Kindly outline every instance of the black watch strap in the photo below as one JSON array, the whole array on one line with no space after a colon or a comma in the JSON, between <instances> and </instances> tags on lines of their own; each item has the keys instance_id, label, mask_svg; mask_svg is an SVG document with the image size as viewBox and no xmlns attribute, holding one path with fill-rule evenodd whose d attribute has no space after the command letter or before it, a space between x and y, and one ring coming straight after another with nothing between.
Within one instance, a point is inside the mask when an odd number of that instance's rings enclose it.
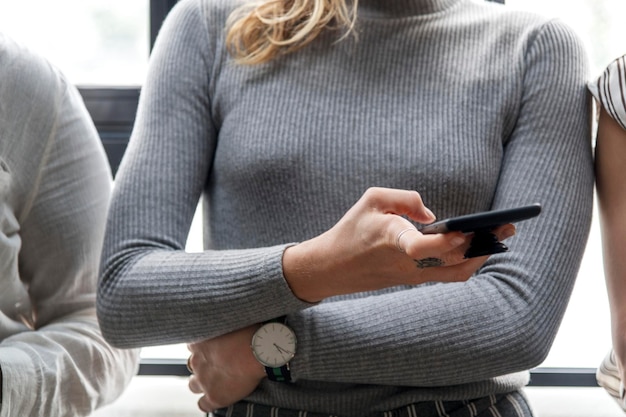
<instances>
[{"instance_id":1,"label":"black watch strap","mask_svg":"<svg viewBox=\"0 0 626 417\"><path fill-rule=\"evenodd\" d=\"M274 368L265 366L265 371L269 380L277 382L292 382L290 370L288 363L280 367ZM286 316L281 316L276 318L266 321L262 324L275 323L286 324L287 318Z\"/></svg>"},{"instance_id":2,"label":"black watch strap","mask_svg":"<svg viewBox=\"0 0 626 417\"><path fill-rule=\"evenodd\" d=\"M291 376L289 366L289 364L286 364L279 368L265 367L265 370L269 380L277 382L291 382Z\"/></svg>"}]
</instances>

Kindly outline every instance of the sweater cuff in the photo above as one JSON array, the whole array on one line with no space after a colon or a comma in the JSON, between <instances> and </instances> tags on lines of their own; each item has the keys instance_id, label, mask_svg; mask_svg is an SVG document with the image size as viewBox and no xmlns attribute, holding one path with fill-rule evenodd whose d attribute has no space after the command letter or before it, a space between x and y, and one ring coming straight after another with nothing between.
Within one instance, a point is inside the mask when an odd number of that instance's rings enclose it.
<instances>
[{"instance_id":1,"label":"sweater cuff","mask_svg":"<svg viewBox=\"0 0 626 417\"><path fill-rule=\"evenodd\" d=\"M285 277L282 267L282 258L286 249L297 244L292 243L275 247L275 251L268 255L266 267L269 276L280 277L280 279L275 280L273 284L269 286L271 293L274 293L273 299L280 302L282 312L279 316L302 310L316 305L318 303L310 303L299 298L294 294Z\"/></svg>"}]
</instances>

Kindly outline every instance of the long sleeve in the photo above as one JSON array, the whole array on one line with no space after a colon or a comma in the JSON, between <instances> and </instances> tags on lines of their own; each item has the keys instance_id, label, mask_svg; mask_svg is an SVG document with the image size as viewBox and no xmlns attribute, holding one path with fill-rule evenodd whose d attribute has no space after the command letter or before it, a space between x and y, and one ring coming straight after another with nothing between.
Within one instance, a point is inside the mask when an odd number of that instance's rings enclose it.
<instances>
[{"instance_id":1,"label":"long sleeve","mask_svg":"<svg viewBox=\"0 0 626 417\"><path fill-rule=\"evenodd\" d=\"M1 50L0 57L0 156L3 162L0 177L1 232L0 237L0 367L2 371L2 406L0 416L87 416L100 406L110 403L120 395L137 371L138 351L114 349L106 343L99 330L95 310L97 275L105 221L112 184L110 170L96 131L76 89L68 84L60 74L43 60L0 35Z\"/></svg>"},{"instance_id":2,"label":"long sleeve","mask_svg":"<svg viewBox=\"0 0 626 417\"><path fill-rule=\"evenodd\" d=\"M255 322L269 319L309 306L293 295L282 275L281 260L285 242L278 241L275 245L227 250L208 250L201 253L185 253L184 247L191 222L211 166L217 144L217 135L210 101L208 72L212 71L215 38L205 37L206 24L192 4L183 2L169 17L164 26L151 58L150 70L142 93L137 120L129 145L117 174L105 240L102 279L98 301L98 312L103 333L109 341L122 347L188 342L222 334ZM161 308L162 290L171 295L168 309ZM150 302L152 290L155 286L160 288ZM234 314L233 305L246 305ZM220 27L213 27L211 32L219 32ZM153 184L149 185L137 178L142 178ZM137 327L139 321L148 324ZM173 309L179 313L172 317Z\"/></svg>"}]
</instances>

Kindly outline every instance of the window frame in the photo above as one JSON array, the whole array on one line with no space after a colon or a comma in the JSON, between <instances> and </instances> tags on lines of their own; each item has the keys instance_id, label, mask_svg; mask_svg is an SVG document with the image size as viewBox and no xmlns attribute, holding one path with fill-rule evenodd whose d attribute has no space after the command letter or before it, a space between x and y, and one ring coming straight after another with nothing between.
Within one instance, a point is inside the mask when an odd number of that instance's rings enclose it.
<instances>
[{"instance_id":1,"label":"window frame","mask_svg":"<svg viewBox=\"0 0 626 417\"><path fill-rule=\"evenodd\" d=\"M115 175L131 134L134 123L141 87L84 87L79 85L78 89L93 120L104 146L114 176ZM150 0L149 4L150 32L150 44L145 46L151 51L163 21L178 0Z\"/></svg>"},{"instance_id":2,"label":"window frame","mask_svg":"<svg viewBox=\"0 0 626 417\"><path fill-rule=\"evenodd\" d=\"M113 175L115 175L127 146L133 128L140 92L140 87L79 87L78 89L89 112L103 144Z\"/></svg>"},{"instance_id":3,"label":"window frame","mask_svg":"<svg viewBox=\"0 0 626 417\"><path fill-rule=\"evenodd\" d=\"M79 90L101 138L114 175L118 167L129 140L135 119L135 115L139 99L140 87L84 87L78 86ZM529 386L536 387L598 387L595 376L596 368L554 368L540 367L532 370ZM164 358L160 359L142 358L140 364L138 375L151 375L188 376L189 372L183 359ZM150 0L150 51L164 19L178 0ZM487 0L503 4L505 0Z\"/></svg>"},{"instance_id":4,"label":"window frame","mask_svg":"<svg viewBox=\"0 0 626 417\"><path fill-rule=\"evenodd\" d=\"M530 370L530 381L528 386L533 387L598 387L595 375L597 369L591 368L563 368L539 367ZM138 375L145 376L191 376L187 367L186 360L182 359L162 358L164 359L146 358L141 358Z\"/></svg>"}]
</instances>

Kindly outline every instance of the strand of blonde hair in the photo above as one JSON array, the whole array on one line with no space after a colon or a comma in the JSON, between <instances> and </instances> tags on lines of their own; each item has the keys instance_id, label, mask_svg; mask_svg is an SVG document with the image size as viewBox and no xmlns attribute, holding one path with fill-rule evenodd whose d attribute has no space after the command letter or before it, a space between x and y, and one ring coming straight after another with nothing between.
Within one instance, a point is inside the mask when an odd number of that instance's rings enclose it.
<instances>
[{"instance_id":1,"label":"strand of blonde hair","mask_svg":"<svg viewBox=\"0 0 626 417\"><path fill-rule=\"evenodd\" d=\"M264 0L246 4L235 10L230 16L227 22L227 34L226 41L230 52L238 63L251 65L265 63L280 55L293 52L312 42L321 32L330 27L346 29L341 39L353 31L355 22L358 0L353 0L350 7L345 0Z\"/></svg>"}]
</instances>

